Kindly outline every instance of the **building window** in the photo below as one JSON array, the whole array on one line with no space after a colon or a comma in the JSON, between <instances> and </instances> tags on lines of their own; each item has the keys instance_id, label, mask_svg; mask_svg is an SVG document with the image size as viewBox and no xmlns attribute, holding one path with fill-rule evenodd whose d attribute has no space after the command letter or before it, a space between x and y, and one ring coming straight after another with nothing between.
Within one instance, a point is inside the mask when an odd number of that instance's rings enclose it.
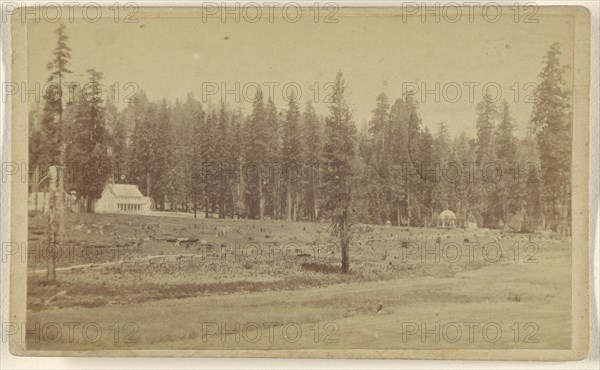
<instances>
[{"instance_id":1,"label":"building window","mask_svg":"<svg viewBox=\"0 0 600 370\"><path fill-rule=\"evenodd\" d=\"M117 208L119 211L132 212L137 211L141 211L142 207L142 205L140 204L133 204L117 203Z\"/></svg>"}]
</instances>

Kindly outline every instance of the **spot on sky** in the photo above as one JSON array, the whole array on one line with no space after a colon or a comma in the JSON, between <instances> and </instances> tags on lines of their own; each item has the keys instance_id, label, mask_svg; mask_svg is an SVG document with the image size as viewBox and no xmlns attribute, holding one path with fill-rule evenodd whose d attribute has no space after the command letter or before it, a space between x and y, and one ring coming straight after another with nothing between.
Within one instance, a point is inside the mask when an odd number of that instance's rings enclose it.
<instances>
[{"instance_id":1,"label":"spot on sky","mask_svg":"<svg viewBox=\"0 0 600 370\"><path fill-rule=\"evenodd\" d=\"M200 59L200 54L196 52L197 53L193 53L192 55L192 59L195 61L199 61Z\"/></svg>"}]
</instances>

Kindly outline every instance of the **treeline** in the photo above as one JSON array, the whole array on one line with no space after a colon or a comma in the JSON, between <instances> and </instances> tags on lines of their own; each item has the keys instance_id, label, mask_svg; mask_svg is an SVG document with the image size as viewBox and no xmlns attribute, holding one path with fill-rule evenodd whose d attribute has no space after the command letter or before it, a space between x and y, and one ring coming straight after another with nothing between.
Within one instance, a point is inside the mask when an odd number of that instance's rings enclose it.
<instances>
[{"instance_id":1,"label":"treeline","mask_svg":"<svg viewBox=\"0 0 600 370\"><path fill-rule=\"evenodd\" d=\"M383 223L389 220L398 225L428 226L435 222L440 210L449 209L456 213L459 223L476 222L480 227L507 228L517 231L551 230L570 235L571 231L571 153L572 121L569 91L565 82L565 67L560 64L560 46L556 43L551 45L545 57L543 69L538 76L540 82L536 91L532 114L526 135L522 138L515 137L515 121L511 116L509 102L495 102L488 96L476 106L476 136L472 139L463 132L452 138L445 123L440 123L434 134L422 126L417 103L410 95L391 103L385 94L379 95L367 130L359 135L360 161L360 197L362 218L373 223Z\"/></svg>"},{"instance_id":2,"label":"treeline","mask_svg":"<svg viewBox=\"0 0 600 370\"><path fill-rule=\"evenodd\" d=\"M41 109L30 114L30 164L76 164L77 172L65 179L64 189L76 194L83 210L91 212L107 181L136 184L143 193L155 201L155 209L199 213L214 217L291 220L333 220L335 227L345 230L354 222L416 226L433 226L439 212L445 209L453 210L461 222L477 222L479 226L511 228L518 231L531 231L541 228L570 233L570 193L571 113L558 44L553 44L546 56L528 133L524 138L516 138L509 104L484 99L477 107L477 135L473 138L463 132L453 137L443 122L433 133L422 125L417 101L410 95L391 100L384 94L377 96L369 125L357 130L347 103L343 75L337 74L327 115L319 116L311 102L301 103L292 98L282 109L257 92L249 115L224 103L214 106L202 104L191 93L182 101L150 101L143 92L137 94L135 102L120 110L100 93L63 104L47 101ZM69 52L64 27L59 27L55 61L49 65L52 82L68 73ZM101 88L103 74L90 69L89 80Z\"/></svg>"},{"instance_id":3,"label":"treeline","mask_svg":"<svg viewBox=\"0 0 600 370\"><path fill-rule=\"evenodd\" d=\"M271 99L265 102L261 94L257 94L251 114L245 115L239 110L231 110L224 102L214 107L206 107L190 93L183 102L177 101L171 105L164 100L157 103L149 102L143 92L137 95L138 100L123 110L113 132L114 153L113 172L115 181L137 184L142 192L154 200L157 210L168 210L194 212L202 211L208 216L239 218L266 218L295 220L299 218L318 219L318 168L322 146L322 122L311 103L307 103L302 111L296 101L290 101L285 111L279 111ZM316 163L314 177L306 173L306 162Z\"/></svg>"}]
</instances>

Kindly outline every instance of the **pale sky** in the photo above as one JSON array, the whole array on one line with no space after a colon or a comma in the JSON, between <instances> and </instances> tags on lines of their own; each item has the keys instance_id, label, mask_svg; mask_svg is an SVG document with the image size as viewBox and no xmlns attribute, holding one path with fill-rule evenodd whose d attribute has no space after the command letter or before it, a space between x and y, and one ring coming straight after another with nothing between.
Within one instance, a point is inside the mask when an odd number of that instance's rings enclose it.
<instances>
[{"instance_id":1,"label":"pale sky","mask_svg":"<svg viewBox=\"0 0 600 370\"><path fill-rule=\"evenodd\" d=\"M315 23L308 13L297 23L288 23L279 18L270 24L266 18L257 23L210 20L203 22L201 18L141 18L138 24L114 23L112 19L104 19L95 24L76 19L74 23L65 22L72 52L73 81L79 81L90 67L104 73L106 85L119 84L122 98L127 94L123 87L127 82L133 82L146 92L150 100L184 100L188 91L201 99L203 83L226 84L227 89L235 89L236 82L252 96L254 83L264 86L271 82L280 83L273 88L278 109L284 109L283 85L296 82L301 88L303 101L314 98L315 87L319 85L320 95L316 106L319 114L327 114L325 84L333 80L338 70L343 71L350 93L349 98L357 125L370 119L377 95L384 91L392 101L401 96L403 83L416 83L431 90L438 81L441 88L447 86L448 99L456 98L456 85L461 87L462 97L455 103L446 101L441 94L437 104L433 93L426 96L427 102L420 98L423 124L435 132L439 123L445 121L454 136L463 130L473 136L475 132L475 107L483 98L483 84L492 82L500 86L502 97L509 100L514 118L521 127L527 122L531 113L532 103L524 101L533 88L526 83L536 82L542 67L542 60L550 44L556 41L562 45L562 64L572 64L573 24L571 16L537 15L538 23L517 22L508 14L495 23L489 23L477 16L472 23L465 17L456 23L430 21L423 23L418 17L403 19L397 16L338 16L339 23ZM55 24L30 22L28 29L30 83L45 83L48 75L46 68L56 43ZM469 102L469 83L478 83L473 90L475 102ZM238 105L233 94L224 97L233 108ZM242 109L248 114L250 103L242 103ZM220 92L211 99L216 104L221 98ZM515 90L519 90L518 103L514 102Z\"/></svg>"}]
</instances>

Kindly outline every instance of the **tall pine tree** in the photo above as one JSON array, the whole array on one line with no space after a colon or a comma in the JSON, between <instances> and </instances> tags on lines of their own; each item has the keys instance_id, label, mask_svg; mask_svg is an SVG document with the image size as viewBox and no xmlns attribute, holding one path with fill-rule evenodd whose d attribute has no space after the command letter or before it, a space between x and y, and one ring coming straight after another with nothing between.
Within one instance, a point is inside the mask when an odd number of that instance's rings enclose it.
<instances>
[{"instance_id":1,"label":"tall pine tree","mask_svg":"<svg viewBox=\"0 0 600 370\"><path fill-rule=\"evenodd\" d=\"M342 273L349 273L350 266L349 251L351 238L350 231L352 220L353 179L354 175L353 164L355 158L356 128L352 120L352 115L346 99L346 85L342 73L338 72L333 87L329 107L329 114L326 119L326 140L324 146L324 161L326 172L323 185L324 207L331 219L333 234L339 238L342 257Z\"/></svg>"},{"instance_id":2,"label":"tall pine tree","mask_svg":"<svg viewBox=\"0 0 600 370\"><path fill-rule=\"evenodd\" d=\"M106 123L105 107L102 97L102 88L101 81L103 77L102 73L93 70L88 70L90 90L84 92L85 96L73 102L73 114L70 115L73 121L68 125L71 129L68 144L68 154L69 162L75 164L76 171L70 179L71 188L75 191L84 211L93 212L94 201L99 198L110 175L111 165L109 155L109 135Z\"/></svg>"},{"instance_id":3,"label":"tall pine tree","mask_svg":"<svg viewBox=\"0 0 600 370\"><path fill-rule=\"evenodd\" d=\"M298 200L299 186L302 179L303 156L300 120L300 111L294 95L289 100L286 115L285 125L283 131L283 136L282 153L284 173L284 184L286 191L286 199L287 221L296 221L298 210Z\"/></svg>"},{"instance_id":4,"label":"tall pine tree","mask_svg":"<svg viewBox=\"0 0 600 370\"><path fill-rule=\"evenodd\" d=\"M572 120L570 109L570 91L566 88L565 76L566 68L560 64L560 47L558 43L553 43L546 55L544 68L538 76L540 80L539 86L536 92L531 122L536 134L536 139L540 157L541 171L541 190L544 212L543 227L569 235L571 231L571 154Z\"/></svg>"},{"instance_id":5,"label":"tall pine tree","mask_svg":"<svg viewBox=\"0 0 600 370\"><path fill-rule=\"evenodd\" d=\"M243 172L246 186L246 197L248 216L252 218L264 219L265 212L265 200L264 187L267 177L264 170L265 164L272 155L271 153L272 149L268 141L269 137L269 125L266 118L267 117L262 92L258 89L253 103L252 112L248 119L246 127L246 160Z\"/></svg>"},{"instance_id":6,"label":"tall pine tree","mask_svg":"<svg viewBox=\"0 0 600 370\"><path fill-rule=\"evenodd\" d=\"M322 133L321 124L311 101L307 101L303 115L304 135L303 145L306 153L305 162L308 173L308 185L305 192L305 197L306 213L309 219L317 222L319 214L319 194L318 190L319 174L319 170L322 160Z\"/></svg>"}]
</instances>

